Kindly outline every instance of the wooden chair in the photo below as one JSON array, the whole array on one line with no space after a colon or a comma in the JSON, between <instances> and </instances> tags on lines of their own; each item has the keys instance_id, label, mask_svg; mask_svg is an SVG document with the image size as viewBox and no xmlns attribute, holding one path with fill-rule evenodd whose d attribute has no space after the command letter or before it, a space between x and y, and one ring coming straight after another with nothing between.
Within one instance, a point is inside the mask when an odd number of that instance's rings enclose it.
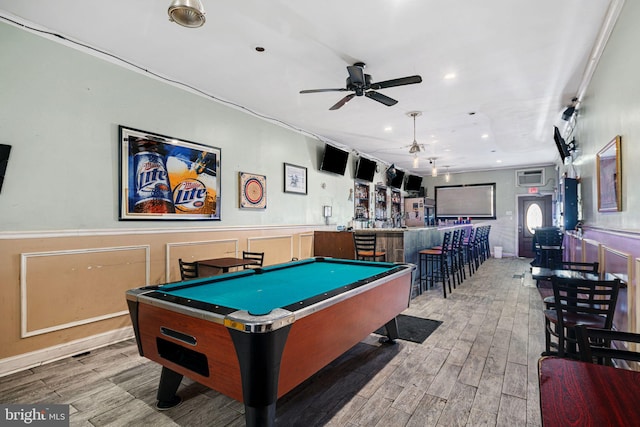
<instances>
[{"instance_id":1,"label":"wooden chair","mask_svg":"<svg viewBox=\"0 0 640 427\"><path fill-rule=\"evenodd\" d=\"M551 336L555 336L557 340L557 353L559 357L576 356L577 352L576 348L575 329L576 325L580 324L595 328L606 329L611 329L621 281L617 279L611 281L561 278L553 276L552 281L554 296L553 309L544 309L545 321L545 354L551 354Z\"/></svg>"},{"instance_id":2,"label":"wooden chair","mask_svg":"<svg viewBox=\"0 0 640 427\"><path fill-rule=\"evenodd\" d=\"M250 264L242 266L244 270L245 269L258 268L263 266L264 252L253 252L243 251L243 259L248 260L254 261Z\"/></svg>"},{"instance_id":3,"label":"wooden chair","mask_svg":"<svg viewBox=\"0 0 640 427\"><path fill-rule=\"evenodd\" d=\"M557 270L567 270L580 271L588 273L598 274L599 270L599 262L579 262L561 261L557 261L552 267L552 269Z\"/></svg>"},{"instance_id":4,"label":"wooden chair","mask_svg":"<svg viewBox=\"0 0 640 427\"><path fill-rule=\"evenodd\" d=\"M598 274L599 266L598 262L589 263L587 262L576 262L562 261L555 264L554 269L579 271L589 273ZM537 281L536 285L541 296L546 309L553 309L555 300L553 294L553 290L549 280L544 280L540 281ZM548 321L545 317L545 326L549 327Z\"/></svg>"},{"instance_id":5,"label":"wooden chair","mask_svg":"<svg viewBox=\"0 0 640 427\"><path fill-rule=\"evenodd\" d=\"M369 260L376 261L380 259L386 262L386 254L385 250L377 250L377 235L374 233L353 233L353 237L355 252L355 258L358 260Z\"/></svg>"},{"instance_id":6,"label":"wooden chair","mask_svg":"<svg viewBox=\"0 0 640 427\"><path fill-rule=\"evenodd\" d=\"M551 268L562 261L563 247L563 234L558 227L543 227L535 229L533 239L534 251L536 255L532 265L547 268Z\"/></svg>"},{"instance_id":7,"label":"wooden chair","mask_svg":"<svg viewBox=\"0 0 640 427\"><path fill-rule=\"evenodd\" d=\"M613 366L612 360L623 360L640 362L640 352L629 350L629 343L640 343L640 334L606 329L590 328L583 325L577 325L575 328L576 337L578 345L580 360L587 362ZM616 343L614 348L611 344Z\"/></svg>"},{"instance_id":8,"label":"wooden chair","mask_svg":"<svg viewBox=\"0 0 640 427\"><path fill-rule=\"evenodd\" d=\"M179 262L180 268L181 280L187 280L196 278L200 277L199 276L198 262L189 262L183 261L180 257Z\"/></svg>"}]
</instances>

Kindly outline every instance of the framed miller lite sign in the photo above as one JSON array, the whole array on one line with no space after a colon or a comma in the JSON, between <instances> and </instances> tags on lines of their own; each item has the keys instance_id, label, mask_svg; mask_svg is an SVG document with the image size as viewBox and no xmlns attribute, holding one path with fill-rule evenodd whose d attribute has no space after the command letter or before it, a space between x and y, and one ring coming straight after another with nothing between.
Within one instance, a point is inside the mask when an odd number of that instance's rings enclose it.
<instances>
[{"instance_id":1,"label":"framed miller lite sign","mask_svg":"<svg viewBox=\"0 0 640 427\"><path fill-rule=\"evenodd\" d=\"M220 167L221 149L150 132L119 126L120 172L120 220L220 220Z\"/></svg>"}]
</instances>

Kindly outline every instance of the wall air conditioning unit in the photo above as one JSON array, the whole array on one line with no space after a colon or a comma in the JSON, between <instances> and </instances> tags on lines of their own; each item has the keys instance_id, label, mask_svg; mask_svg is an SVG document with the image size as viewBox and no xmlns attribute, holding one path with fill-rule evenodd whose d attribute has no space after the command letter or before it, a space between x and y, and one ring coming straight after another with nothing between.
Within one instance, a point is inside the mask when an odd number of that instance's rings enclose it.
<instances>
[{"instance_id":1,"label":"wall air conditioning unit","mask_svg":"<svg viewBox=\"0 0 640 427\"><path fill-rule=\"evenodd\" d=\"M532 169L516 170L516 180L517 186L522 187L529 187L544 186L545 182L545 170L542 168L538 169Z\"/></svg>"}]
</instances>

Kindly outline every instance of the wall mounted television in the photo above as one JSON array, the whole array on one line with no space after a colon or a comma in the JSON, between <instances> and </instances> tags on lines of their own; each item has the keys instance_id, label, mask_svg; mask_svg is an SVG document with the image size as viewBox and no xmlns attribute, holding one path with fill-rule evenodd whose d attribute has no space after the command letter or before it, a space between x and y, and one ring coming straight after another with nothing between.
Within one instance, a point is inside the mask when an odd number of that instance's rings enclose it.
<instances>
[{"instance_id":1,"label":"wall mounted television","mask_svg":"<svg viewBox=\"0 0 640 427\"><path fill-rule=\"evenodd\" d=\"M557 126L554 126L554 140L562 161L564 164L565 158L570 156L569 149Z\"/></svg>"},{"instance_id":2,"label":"wall mounted television","mask_svg":"<svg viewBox=\"0 0 640 427\"><path fill-rule=\"evenodd\" d=\"M435 186L435 198L436 214L437 218L453 218L466 217L488 219L496 219L496 183L488 183L484 184L457 185L449 186Z\"/></svg>"},{"instance_id":3,"label":"wall mounted television","mask_svg":"<svg viewBox=\"0 0 640 427\"><path fill-rule=\"evenodd\" d=\"M396 169L396 173L395 174L388 183L389 186L397 189L401 189L404 180L405 172L399 169Z\"/></svg>"},{"instance_id":4,"label":"wall mounted television","mask_svg":"<svg viewBox=\"0 0 640 427\"><path fill-rule=\"evenodd\" d=\"M423 178L419 176L413 175L408 175L405 184L405 190L408 192L419 192L420 190Z\"/></svg>"},{"instance_id":5,"label":"wall mounted television","mask_svg":"<svg viewBox=\"0 0 640 427\"><path fill-rule=\"evenodd\" d=\"M0 191L1 191L4 179L4 176L7 168L9 156L11 150L11 146L4 144L0 144Z\"/></svg>"},{"instance_id":6,"label":"wall mounted television","mask_svg":"<svg viewBox=\"0 0 640 427\"><path fill-rule=\"evenodd\" d=\"M362 157L361 156L356 166L355 179L361 180L369 182L373 182L377 166L377 164L375 161Z\"/></svg>"},{"instance_id":7,"label":"wall mounted television","mask_svg":"<svg viewBox=\"0 0 640 427\"><path fill-rule=\"evenodd\" d=\"M345 173L349 154L348 152L328 144L325 144L325 147L322 160L320 167L320 170L333 173L340 175L344 175Z\"/></svg>"}]
</instances>

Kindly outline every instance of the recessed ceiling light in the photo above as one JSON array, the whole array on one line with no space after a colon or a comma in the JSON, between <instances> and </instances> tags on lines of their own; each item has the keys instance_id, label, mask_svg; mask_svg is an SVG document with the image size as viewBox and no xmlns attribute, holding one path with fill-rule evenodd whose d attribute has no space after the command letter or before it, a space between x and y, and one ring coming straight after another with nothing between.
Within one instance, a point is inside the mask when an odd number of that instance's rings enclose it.
<instances>
[{"instance_id":1,"label":"recessed ceiling light","mask_svg":"<svg viewBox=\"0 0 640 427\"><path fill-rule=\"evenodd\" d=\"M496 163L502 163L502 160L498 159L497 161L496 159Z\"/></svg>"},{"instance_id":2,"label":"recessed ceiling light","mask_svg":"<svg viewBox=\"0 0 640 427\"><path fill-rule=\"evenodd\" d=\"M483 134L481 137L481 138L486 139L490 136L487 134Z\"/></svg>"},{"instance_id":3,"label":"recessed ceiling light","mask_svg":"<svg viewBox=\"0 0 640 427\"><path fill-rule=\"evenodd\" d=\"M447 80L455 79L456 75L455 73L448 73L444 75L444 79Z\"/></svg>"},{"instance_id":4,"label":"recessed ceiling light","mask_svg":"<svg viewBox=\"0 0 640 427\"><path fill-rule=\"evenodd\" d=\"M390 132L394 129L390 126L386 126L384 129L385 132Z\"/></svg>"}]
</instances>

